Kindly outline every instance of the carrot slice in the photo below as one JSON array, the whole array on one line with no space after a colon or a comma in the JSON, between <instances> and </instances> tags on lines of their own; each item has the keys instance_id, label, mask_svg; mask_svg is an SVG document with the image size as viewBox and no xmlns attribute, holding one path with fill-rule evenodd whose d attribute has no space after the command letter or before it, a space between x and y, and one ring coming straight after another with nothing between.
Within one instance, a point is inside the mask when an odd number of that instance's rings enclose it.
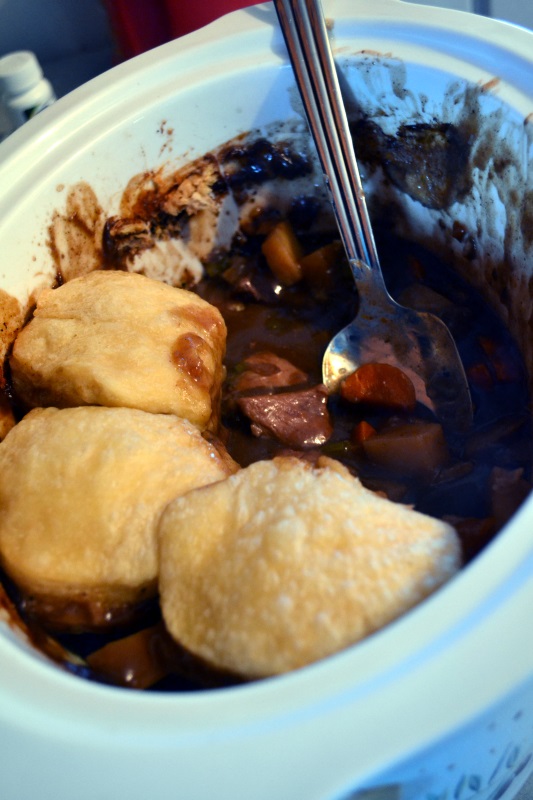
<instances>
[{"instance_id":1,"label":"carrot slice","mask_svg":"<svg viewBox=\"0 0 533 800\"><path fill-rule=\"evenodd\" d=\"M417 422L398 425L381 430L362 443L366 456L373 462L387 468L398 470L402 473L430 477L449 461L449 453L441 425L437 423Z\"/></svg>"},{"instance_id":2,"label":"carrot slice","mask_svg":"<svg viewBox=\"0 0 533 800\"><path fill-rule=\"evenodd\" d=\"M303 251L291 225L286 221L282 221L275 226L262 244L262 252L271 271L282 285L290 286L300 281L303 275L300 261L303 256Z\"/></svg>"},{"instance_id":3,"label":"carrot slice","mask_svg":"<svg viewBox=\"0 0 533 800\"><path fill-rule=\"evenodd\" d=\"M360 367L345 379L341 385L341 396L350 402L357 403L364 403L384 408L412 411L416 405L416 395L414 385L408 376L399 368L389 364L381 363L368 363Z\"/></svg>"},{"instance_id":4,"label":"carrot slice","mask_svg":"<svg viewBox=\"0 0 533 800\"><path fill-rule=\"evenodd\" d=\"M356 444L361 444L372 436L376 434L376 430L371 424L364 420L362 420L356 424L352 432L351 437L352 442Z\"/></svg>"}]
</instances>

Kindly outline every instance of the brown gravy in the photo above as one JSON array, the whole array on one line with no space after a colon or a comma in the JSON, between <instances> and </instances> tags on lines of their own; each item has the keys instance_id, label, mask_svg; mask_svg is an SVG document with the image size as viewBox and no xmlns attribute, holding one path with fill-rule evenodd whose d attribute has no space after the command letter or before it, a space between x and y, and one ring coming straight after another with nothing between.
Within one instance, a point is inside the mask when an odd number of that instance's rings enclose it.
<instances>
[{"instance_id":1,"label":"brown gravy","mask_svg":"<svg viewBox=\"0 0 533 800\"><path fill-rule=\"evenodd\" d=\"M474 424L464 435L452 429L445 431L449 457L444 465L423 474L394 469L373 462L353 436L354 426L362 420L378 430L387 425L434 420L432 413L420 405L406 413L363 408L359 409L337 397L326 399L320 395L322 354L331 336L352 319L357 309L357 297L348 268L342 258L316 282L309 280L283 288L268 269L261 253L266 213L254 228L235 238L230 253L215 254L207 266L207 276L193 290L220 309L228 329L226 364L228 374L222 404L222 438L232 457L242 466L289 451L314 462L322 453L342 461L364 484L398 502L407 503L428 514L452 520L462 539L465 563L475 557L494 537L530 491L533 441L526 373L518 348L507 330L480 296L436 257L415 244L391 238L386 232L378 232L378 246L389 291L398 299L441 315L454 334L468 375L474 404ZM67 634L43 630L36 622L31 599L22 598L6 578L5 585L37 646L68 670L86 678L133 688L179 691L205 689L240 682L238 677L217 674L171 641L162 624L157 603L148 603L135 620L110 632ZM247 393L237 388L246 358L266 352L287 360L294 367L296 384L262 392L259 388ZM269 410L305 428L309 435L285 436L250 418L243 396L258 404L257 398L267 397ZM314 199L302 197L295 200L291 212L305 251L310 253L330 240L313 232ZM265 144L256 146L254 180L263 171L269 178L273 169L286 170L289 175L306 173L307 165L286 153L273 167L272 151ZM175 355L180 367L196 373L195 342L181 342ZM234 151L231 159L241 167L234 173L232 190L238 192L254 160ZM312 427L327 404L330 427ZM124 268L108 248L106 268ZM154 205L146 201L151 215Z\"/></svg>"}]
</instances>

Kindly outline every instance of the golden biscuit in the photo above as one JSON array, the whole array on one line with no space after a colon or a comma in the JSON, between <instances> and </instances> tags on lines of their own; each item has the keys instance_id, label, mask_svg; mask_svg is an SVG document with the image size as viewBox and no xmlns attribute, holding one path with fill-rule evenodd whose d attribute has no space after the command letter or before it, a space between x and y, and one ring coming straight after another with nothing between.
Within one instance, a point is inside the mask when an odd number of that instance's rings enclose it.
<instances>
[{"instance_id":1,"label":"golden biscuit","mask_svg":"<svg viewBox=\"0 0 533 800\"><path fill-rule=\"evenodd\" d=\"M426 597L455 573L460 565L460 544L453 527L389 501L364 488L345 468L313 467L289 456L253 464L225 480L189 493L166 506L159 528L161 606L167 628L177 642L211 664L252 679L290 671L336 652L379 629Z\"/></svg>"},{"instance_id":2,"label":"golden biscuit","mask_svg":"<svg viewBox=\"0 0 533 800\"><path fill-rule=\"evenodd\" d=\"M18 334L10 361L14 387L17 394L28 406L50 406L65 407L84 405L120 406L140 409L154 413L169 413L188 419L200 428L217 429L219 415L220 393L224 372L222 362L225 351L226 329L219 311L193 293L135 274L117 271L96 271L75 279L54 290L44 290L39 297L33 320Z\"/></svg>"},{"instance_id":3,"label":"golden biscuit","mask_svg":"<svg viewBox=\"0 0 533 800\"><path fill-rule=\"evenodd\" d=\"M161 511L170 500L191 489L224 478L238 466L205 439L192 424L171 415L155 415L133 409L80 407L69 409L34 409L10 431L0 446L0 557L3 567L43 617L66 626L103 624L131 605L156 593L157 562L156 529Z\"/></svg>"}]
</instances>

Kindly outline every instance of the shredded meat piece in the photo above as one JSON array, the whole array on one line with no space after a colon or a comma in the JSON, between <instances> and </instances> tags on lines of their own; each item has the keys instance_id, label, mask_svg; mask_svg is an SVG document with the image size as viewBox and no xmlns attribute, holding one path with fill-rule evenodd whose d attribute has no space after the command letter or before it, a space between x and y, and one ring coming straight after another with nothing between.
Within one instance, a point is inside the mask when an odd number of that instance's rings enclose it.
<instances>
[{"instance_id":1,"label":"shredded meat piece","mask_svg":"<svg viewBox=\"0 0 533 800\"><path fill-rule=\"evenodd\" d=\"M148 223L139 218L125 218L113 216L109 218L105 223L103 239L105 251L109 258L118 259L129 258L146 249L151 248L155 243Z\"/></svg>"},{"instance_id":2,"label":"shredded meat piece","mask_svg":"<svg viewBox=\"0 0 533 800\"><path fill-rule=\"evenodd\" d=\"M251 421L251 432L257 436L272 436L289 447L307 448L323 444L330 438L333 430L327 406L327 393L324 386L320 385L312 388L298 391L256 396L242 397L237 400L239 408Z\"/></svg>"},{"instance_id":3,"label":"shredded meat piece","mask_svg":"<svg viewBox=\"0 0 533 800\"><path fill-rule=\"evenodd\" d=\"M163 211L170 215L175 216L184 211L191 215L207 210L218 211L218 203L213 193L213 188L221 179L220 173L216 164L211 158L205 157L196 168L187 175L179 182L170 187L164 195L162 206Z\"/></svg>"},{"instance_id":4,"label":"shredded meat piece","mask_svg":"<svg viewBox=\"0 0 533 800\"><path fill-rule=\"evenodd\" d=\"M222 273L222 277L233 289L236 294L244 296L260 302L274 302L276 298L275 287L277 283L271 273L258 270L257 265L248 257L241 261L234 259L232 265Z\"/></svg>"}]
</instances>

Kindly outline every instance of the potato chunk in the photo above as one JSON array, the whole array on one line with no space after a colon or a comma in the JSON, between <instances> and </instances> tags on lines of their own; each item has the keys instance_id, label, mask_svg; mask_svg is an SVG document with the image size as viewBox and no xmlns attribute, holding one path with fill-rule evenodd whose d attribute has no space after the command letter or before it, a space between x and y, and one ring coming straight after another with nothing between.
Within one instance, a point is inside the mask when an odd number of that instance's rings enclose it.
<instances>
[{"instance_id":1,"label":"potato chunk","mask_svg":"<svg viewBox=\"0 0 533 800\"><path fill-rule=\"evenodd\" d=\"M421 479L430 479L435 473L449 462L450 456L443 430L441 425L437 423L417 422L392 425L385 428L363 441L363 447L368 458L375 463L387 468L408 474L416 475Z\"/></svg>"},{"instance_id":2,"label":"potato chunk","mask_svg":"<svg viewBox=\"0 0 533 800\"><path fill-rule=\"evenodd\" d=\"M177 642L211 664L251 679L291 671L335 652L367 636L415 605L453 575L460 567L460 544L453 527L389 501L364 488L344 467L312 466L294 457L280 457L270 461L257 462L221 482L194 491L172 502L163 513L159 529L160 553L160 599L167 628Z\"/></svg>"},{"instance_id":3,"label":"potato chunk","mask_svg":"<svg viewBox=\"0 0 533 800\"><path fill-rule=\"evenodd\" d=\"M272 272L280 283L285 286L291 286L301 280L303 274L300 261L304 253L291 225L286 220L277 224L269 234L262 245L262 251Z\"/></svg>"},{"instance_id":4,"label":"potato chunk","mask_svg":"<svg viewBox=\"0 0 533 800\"><path fill-rule=\"evenodd\" d=\"M18 334L10 361L14 387L18 396L30 407L95 405L137 408L154 413L171 413L189 420L200 428L216 429L218 423L220 391L224 373L222 362L225 351L226 327L218 310L191 292L173 287L137 274L117 271L97 271L75 279L56 289L43 291L39 297L33 320Z\"/></svg>"},{"instance_id":5,"label":"potato chunk","mask_svg":"<svg viewBox=\"0 0 533 800\"><path fill-rule=\"evenodd\" d=\"M157 573L156 528L161 511L170 500L191 489L225 477L238 467L213 445L209 444L192 424L171 415L155 415L133 409L80 407L69 409L34 409L9 432L0 446L0 557L4 569L36 606L37 615L68 625L68 614L79 623L82 607L89 627L105 623L116 611L155 594ZM71 613L77 605L79 613Z\"/></svg>"}]
</instances>

